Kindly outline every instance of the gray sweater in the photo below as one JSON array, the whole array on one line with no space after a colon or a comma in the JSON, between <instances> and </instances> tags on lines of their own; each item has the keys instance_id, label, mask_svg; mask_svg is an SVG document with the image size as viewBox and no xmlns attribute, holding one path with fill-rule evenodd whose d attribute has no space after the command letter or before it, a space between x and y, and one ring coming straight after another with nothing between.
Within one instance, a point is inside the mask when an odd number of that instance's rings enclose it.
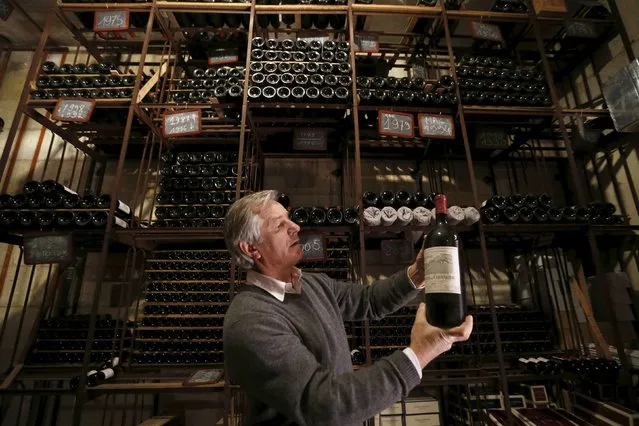
<instances>
[{"instance_id":1,"label":"gray sweater","mask_svg":"<svg viewBox=\"0 0 639 426\"><path fill-rule=\"evenodd\" d=\"M367 286L333 280L324 274L303 273L301 294L286 294L283 303L259 287L248 285L233 300L226 314L224 324L224 347L226 370L230 378L248 394L250 409L247 424L285 424L283 418L300 425L360 425L364 421L403 397L420 382L419 375L409 358L400 350L376 362L372 366L353 371L348 344L343 322L380 318L395 311L413 299L418 292L410 282L405 269L390 277Z\"/></svg>"}]
</instances>

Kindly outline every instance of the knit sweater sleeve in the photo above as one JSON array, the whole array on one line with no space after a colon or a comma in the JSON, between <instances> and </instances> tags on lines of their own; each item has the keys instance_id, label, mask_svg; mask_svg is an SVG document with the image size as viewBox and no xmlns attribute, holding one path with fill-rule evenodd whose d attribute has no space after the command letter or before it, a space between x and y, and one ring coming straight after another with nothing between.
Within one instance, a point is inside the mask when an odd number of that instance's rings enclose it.
<instances>
[{"instance_id":1,"label":"knit sweater sleeve","mask_svg":"<svg viewBox=\"0 0 639 426\"><path fill-rule=\"evenodd\" d=\"M420 291L410 282L406 268L402 270L387 278L375 281L370 285L365 285L335 280L324 274L320 274L324 284L328 285L335 297L344 321L359 321L369 319L379 319L394 312L412 300Z\"/></svg>"},{"instance_id":2,"label":"knit sweater sleeve","mask_svg":"<svg viewBox=\"0 0 639 426\"><path fill-rule=\"evenodd\" d=\"M284 415L290 420L302 426L325 425L349 425L364 421L408 394L420 381L418 374L408 357L400 350L378 361L372 366L355 371L337 375L328 370L326 366L320 364L285 320L275 315L259 315L249 319L241 319L227 326L224 335L224 350L229 376L250 394L259 396L261 401Z\"/></svg>"}]
</instances>

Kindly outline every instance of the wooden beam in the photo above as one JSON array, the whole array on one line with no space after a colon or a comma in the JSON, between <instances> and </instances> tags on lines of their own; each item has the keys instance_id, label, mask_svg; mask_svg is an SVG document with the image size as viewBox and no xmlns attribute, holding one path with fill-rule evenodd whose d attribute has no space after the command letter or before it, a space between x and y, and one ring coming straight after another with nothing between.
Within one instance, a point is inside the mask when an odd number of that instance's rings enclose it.
<instances>
[{"instance_id":1,"label":"wooden beam","mask_svg":"<svg viewBox=\"0 0 639 426\"><path fill-rule=\"evenodd\" d=\"M611 353L609 347L598 326L593 314L592 308L581 287L585 287L585 283L581 283L581 286L573 277L571 280L571 288L580 303L586 319L591 335L592 335L597 352L607 359L611 359ZM624 347L618 349L623 351Z\"/></svg>"},{"instance_id":2,"label":"wooden beam","mask_svg":"<svg viewBox=\"0 0 639 426\"><path fill-rule=\"evenodd\" d=\"M161 66L159 71L152 75L152 76L147 82L140 90L137 97L137 103L140 103L143 99L151 90L158 82L160 77L164 76L168 69L168 62L164 62Z\"/></svg>"}]
</instances>

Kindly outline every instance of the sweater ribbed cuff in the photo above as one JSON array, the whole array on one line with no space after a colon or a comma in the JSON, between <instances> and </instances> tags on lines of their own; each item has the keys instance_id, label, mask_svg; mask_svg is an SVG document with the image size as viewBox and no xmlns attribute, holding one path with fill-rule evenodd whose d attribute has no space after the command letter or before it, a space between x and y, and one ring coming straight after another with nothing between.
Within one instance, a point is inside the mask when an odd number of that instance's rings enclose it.
<instances>
[{"instance_id":1,"label":"sweater ribbed cuff","mask_svg":"<svg viewBox=\"0 0 639 426\"><path fill-rule=\"evenodd\" d=\"M397 350L386 358L395 368L400 377L404 389L403 390L405 396L422 381L412 362L406 354L402 350Z\"/></svg>"}]
</instances>

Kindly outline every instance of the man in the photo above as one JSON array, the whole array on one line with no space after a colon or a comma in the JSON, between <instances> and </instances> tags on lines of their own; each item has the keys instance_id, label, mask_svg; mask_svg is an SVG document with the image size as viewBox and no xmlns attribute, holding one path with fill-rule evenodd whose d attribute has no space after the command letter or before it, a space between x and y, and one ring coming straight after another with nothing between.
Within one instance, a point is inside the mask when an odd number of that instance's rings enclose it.
<instances>
[{"instance_id":1,"label":"man","mask_svg":"<svg viewBox=\"0 0 639 426\"><path fill-rule=\"evenodd\" d=\"M298 235L300 228L289 219L287 210L276 201L277 191L261 191L238 200L232 205L226 217L224 233L227 247L240 267L247 269L247 285L234 299L225 316L224 329L224 348L227 374L248 394L250 409L247 421L248 425L308 425L341 426L358 425L403 397L420 382L422 370L431 360L452 347L452 343L468 339L472 329L472 317L468 317L461 326L447 331L433 327L426 321L424 304L420 304L412 330L410 346L381 359L372 366L353 371L343 321L378 319L397 310L415 297L423 283L424 265L421 251L412 265L390 277L367 286L333 280L324 274L303 273L294 266L303 258Z\"/></svg>"}]
</instances>

